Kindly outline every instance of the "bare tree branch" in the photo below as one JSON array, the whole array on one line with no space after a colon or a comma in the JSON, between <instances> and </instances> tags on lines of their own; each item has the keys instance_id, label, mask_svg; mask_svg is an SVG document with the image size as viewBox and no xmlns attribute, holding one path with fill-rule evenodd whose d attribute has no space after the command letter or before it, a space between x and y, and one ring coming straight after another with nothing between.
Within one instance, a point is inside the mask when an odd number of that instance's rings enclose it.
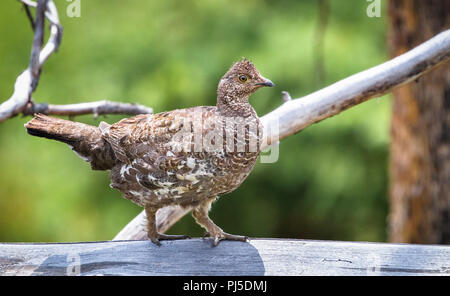
<instances>
[{"instance_id":1,"label":"bare tree branch","mask_svg":"<svg viewBox=\"0 0 450 296\"><path fill-rule=\"evenodd\" d=\"M55 5L53 1L49 0L47 7L47 10L45 14L46 18L50 21L50 36L48 41L46 45L42 49L40 53L39 60L39 64L41 68L43 65L53 52L56 52L59 48L62 39L62 35L63 31L62 26L60 25L58 13Z\"/></svg>"},{"instance_id":2,"label":"bare tree branch","mask_svg":"<svg viewBox=\"0 0 450 296\"><path fill-rule=\"evenodd\" d=\"M57 50L61 39L62 30L60 29L59 20L56 8L52 0L40 0L36 6L37 12L36 11L35 29L33 42L30 59L30 64L28 68L18 76L15 83L13 95L6 101L0 104L0 123L22 112L26 104L31 101L31 95L35 88L39 79L40 71L43 65L50 55ZM41 49L43 41L43 36L45 17L51 19L50 36L45 46ZM33 6L37 3L30 1L22 1L22 3Z\"/></svg>"},{"instance_id":3,"label":"bare tree branch","mask_svg":"<svg viewBox=\"0 0 450 296\"><path fill-rule=\"evenodd\" d=\"M147 239L147 234L146 223L147 223L145 211L143 211L138 215L123 229L115 236L113 240L138 240ZM158 211L156 216L156 220L158 231L162 233L166 231L175 223L185 215L192 209L188 207L184 208L177 206L171 206L163 208Z\"/></svg>"},{"instance_id":4,"label":"bare tree branch","mask_svg":"<svg viewBox=\"0 0 450 296\"><path fill-rule=\"evenodd\" d=\"M56 6L53 4L49 4L53 6L52 7L48 7L46 8L50 9L45 12L45 17L49 20L51 24L60 25L57 12L57 10L55 14ZM33 1L29 0L18 0L28 7L32 7L37 8L37 3ZM52 2L52 0L48 0L51 1L48 3Z\"/></svg>"},{"instance_id":5,"label":"bare tree branch","mask_svg":"<svg viewBox=\"0 0 450 296\"><path fill-rule=\"evenodd\" d=\"M266 129L274 126L278 127L276 135L271 135L272 139L281 140L300 131L310 125L340 113L371 98L380 96L390 91L394 88L414 80L418 78L430 70L448 61L450 57L450 29L437 35L426 42L402 55L382 64L349 77L305 97L291 100L288 94L283 94L284 102L280 107L260 118ZM134 219L116 236L113 240L146 239L145 216L141 213ZM162 227L158 231L163 232L191 210L177 207L166 207L161 215L157 215L157 226ZM262 142L271 145L270 139Z\"/></svg>"},{"instance_id":6,"label":"bare tree branch","mask_svg":"<svg viewBox=\"0 0 450 296\"><path fill-rule=\"evenodd\" d=\"M37 3L30 0L19 0L24 6L28 17L34 30L34 35L29 67L17 78L14 88L14 92L10 99L4 102L0 106L0 123L21 113L24 115L32 115L36 113L42 113L52 115L63 115L72 116L86 114L94 114L94 116L105 114L120 114L133 115L153 112L152 108L136 104L119 103L107 101L102 101L64 105L53 105L45 103L34 103L31 96L35 89L39 80L41 69L43 65L53 52L57 51L61 42L63 29L60 24L57 10L53 0L39 0ZM45 46L42 48L44 32L44 27L45 17L50 23L50 36ZM36 7L36 20L33 20L29 7Z\"/></svg>"},{"instance_id":7,"label":"bare tree branch","mask_svg":"<svg viewBox=\"0 0 450 296\"><path fill-rule=\"evenodd\" d=\"M35 29L35 22L31 12L28 5L24 3L22 3L23 6L27 16L30 22L30 24L32 28L33 32Z\"/></svg>"},{"instance_id":8,"label":"bare tree branch","mask_svg":"<svg viewBox=\"0 0 450 296\"><path fill-rule=\"evenodd\" d=\"M283 103L285 103L292 100L291 96L290 96L289 92L285 91L280 92L282 93L282 99Z\"/></svg>"},{"instance_id":9,"label":"bare tree branch","mask_svg":"<svg viewBox=\"0 0 450 296\"><path fill-rule=\"evenodd\" d=\"M32 86L31 93L35 90L40 76L41 64L39 63L40 53L42 47L44 36L45 12L47 8L47 4L48 0L39 0L36 10L36 17L35 26L34 37L32 45L30 61L29 68L31 70L32 80Z\"/></svg>"},{"instance_id":10,"label":"bare tree branch","mask_svg":"<svg viewBox=\"0 0 450 296\"><path fill-rule=\"evenodd\" d=\"M94 114L94 116L109 114L120 114L133 115L149 113L153 113L152 108L137 104L133 104L114 102L103 100L104 101L89 102L76 104L58 105L53 105L45 103L41 103L37 104L33 103L28 103L22 112L25 115L32 115L36 113L41 113L49 115L72 116L88 114Z\"/></svg>"},{"instance_id":11,"label":"bare tree branch","mask_svg":"<svg viewBox=\"0 0 450 296\"><path fill-rule=\"evenodd\" d=\"M349 77L302 98L291 100L261 118L265 127L271 126L275 124L279 124L279 131L277 139L281 140L300 131L310 125L340 113L349 108L375 97L382 96L394 88L414 80L418 78L433 68L448 61L450 57L450 29L437 35L431 39L415 48L389 61ZM270 139L266 142L270 145Z\"/></svg>"}]
</instances>

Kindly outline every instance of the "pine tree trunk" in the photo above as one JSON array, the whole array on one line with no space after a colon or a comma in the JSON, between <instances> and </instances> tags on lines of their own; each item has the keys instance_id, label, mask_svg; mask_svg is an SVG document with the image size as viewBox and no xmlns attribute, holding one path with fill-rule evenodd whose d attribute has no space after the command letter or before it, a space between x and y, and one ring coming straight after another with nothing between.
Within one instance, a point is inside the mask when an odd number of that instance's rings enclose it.
<instances>
[{"instance_id":1,"label":"pine tree trunk","mask_svg":"<svg viewBox=\"0 0 450 296\"><path fill-rule=\"evenodd\" d=\"M418 80L402 87L394 91L393 108L391 127L390 184L390 219L389 224L390 242L450 244L450 223L449 219L450 205L450 64L446 64L428 73ZM397 56L416 46L442 31L450 28L450 0L390 0L388 9L390 21L389 36L390 55Z\"/></svg>"}]
</instances>

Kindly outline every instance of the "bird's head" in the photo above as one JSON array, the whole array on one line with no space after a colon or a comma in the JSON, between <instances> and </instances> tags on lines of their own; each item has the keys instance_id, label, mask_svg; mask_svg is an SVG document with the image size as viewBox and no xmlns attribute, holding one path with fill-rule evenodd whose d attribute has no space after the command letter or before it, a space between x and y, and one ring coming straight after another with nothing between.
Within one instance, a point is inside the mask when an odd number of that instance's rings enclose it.
<instances>
[{"instance_id":1,"label":"bird's head","mask_svg":"<svg viewBox=\"0 0 450 296\"><path fill-rule=\"evenodd\" d=\"M242 101L246 101L251 94L263 86L271 87L275 85L268 79L263 77L252 63L245 58L232 65L219 82L218 91L219 97L228 97L227 99Z\"/></svg>"}]
</instances>

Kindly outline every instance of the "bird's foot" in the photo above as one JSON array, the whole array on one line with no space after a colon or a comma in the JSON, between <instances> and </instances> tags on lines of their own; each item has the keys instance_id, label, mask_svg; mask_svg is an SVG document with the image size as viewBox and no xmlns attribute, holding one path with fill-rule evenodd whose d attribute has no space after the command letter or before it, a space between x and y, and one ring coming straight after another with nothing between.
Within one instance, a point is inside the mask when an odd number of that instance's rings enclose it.
<instances>
[{"instance_id":1,"label":"bird's foot","mask_svg":"<svg viewBox=\"0 0 450 296\"><path fill-rule=\"evenodd\" d=\"M203 240L207 237L211 237L212 239L212 243L213 247L217 246L221 240L230 240L246 242L249 238L247 236L235 235L227 233L222 230L218 230L220 231L214 231L212 235L210 232L206 232L203 236Z\"/></svg>"},{"instance_id":2,"label":"bird's foot","mask_svg":"<svg viewBox=\"0 0 450 296\"><path fill-rule=\"evenodd\" d=\"M173 235L161 234L159 233L154 236L149 237L150 240L155 244L159 246L161 245L160 240L177 240L186 239L190 239L191 237L187 235Z\"/></svg>"}]
</instances>

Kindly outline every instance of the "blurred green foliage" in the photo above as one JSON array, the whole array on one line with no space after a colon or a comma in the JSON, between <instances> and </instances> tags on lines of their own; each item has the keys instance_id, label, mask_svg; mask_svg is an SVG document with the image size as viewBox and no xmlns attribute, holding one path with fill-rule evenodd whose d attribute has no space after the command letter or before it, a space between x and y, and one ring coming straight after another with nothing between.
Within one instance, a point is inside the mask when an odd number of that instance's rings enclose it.
<instances>
[{"instance_id":1,"label":"blurred green foliage","mask_svg":"<svg viewBox=\"0 0 450 296\"><path fill-rule=\"evenodd\" d=\"M367 2L363 0L330 1L329 18L323 46L326 80L317 83L314 45L318 17L318 1L199 0L193 1L81 0L81 18L69 18L66 14L67 1L56 0L65 34L59 52L45 64L37 91L33 95L36 101L60 104L106 99L125 102L136 102L153 107L156 112L199 105L215 105L217 81L233 62L244 56L252 60L264 76L275 82L275 88L259 90L250 100L260 116L281 105L281 90L288 90L293 97L300 97L388 59L385 40L387 17L383 1L381 18L369 18L366 14ZM322 239L384 241L386 237L387 195L387 168L390 104L388 96L367 102L313 126L280 142L280 159L274 164L257 164L255 170L239 189L215 202L210 216L227 232L259 237L278 237ZM110 239L141 210L109 187L108 172L93 171L63 144L26 135L23 125L29 118L17 117L0 124L0 241L82 241ZM3 101L11 95L16 76L27 67L32 39L32 32L20 2L7 0L0 3L0 97ZM186 216L171 229L169 233L182 233L200 237L203 233L190 216ZM122 118L118 116L95 119L91 116L82 116L75 119L97 125L101 119L112 123Z\"/></svg>"}]
</instances>

